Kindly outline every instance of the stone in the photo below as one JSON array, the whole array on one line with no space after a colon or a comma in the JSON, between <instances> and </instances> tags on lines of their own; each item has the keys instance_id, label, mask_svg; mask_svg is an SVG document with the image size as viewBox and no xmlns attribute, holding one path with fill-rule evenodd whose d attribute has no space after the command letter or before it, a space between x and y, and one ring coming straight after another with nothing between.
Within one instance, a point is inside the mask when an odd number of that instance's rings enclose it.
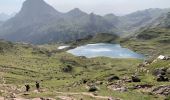
<instances>
[{"instance_id":1,"label":"stone","mask_svg":"<svg viewBox=\"0 0 170 100\"><path fill-rule=\"evenodd\" d=\"M166 82L170 80L165 76L163 75L158 75L157 80L159 82Z\"/></svg>"},{"instance_id":2,"label":"stone","mask_svg":"<svg viewBox=\"0 0 170 100\"><path fill-rule=\"evenodd\" d=\"M132 82L141 82L141 80L136 76L132 75L131 79L132 77Z\"/></svg>"},{"instance_id":3,"label":"stone","mask_svg":"<svg viewBox=\"0 0 170 100\"><path fill-rule=\"evenodd\" d=\"M158 68L153 71L153 75L157 76L158 75L165 75L167 70L166 68Z\"/></svg>"},{"instance_id":4,"label":"stone","mask_svg":"<svg viewBox=\"0 0 170 100\"><path fill-rule=\"evenodd\" d=\"M161 95L165 95L166 96L170 95L170 85L166 86L160 86L156 88L155 87L152 91L152 93L159 95L157 94Z\"/></svg>"},{"instance_id":5,"label":"stone","mask_svg":"<svg viewBox=\"0 0 170 100\"><path fill-rule=\"evenodd\" d=\"M95 86L90 86L89 88L89 92L94 92L98 90L99 89Z\"/></svg>"},{"instance_id":6,"label":"stone","mask_svg":"<svg viewBox=\"0 0 170 100\"><path fill-rule=\"evenodd\" d=\"M109 82L111 82L115 80L119 80L120 78L118 76L112 75L114 76L110 76L108 79Z\"/></svg>"}]
</instances>

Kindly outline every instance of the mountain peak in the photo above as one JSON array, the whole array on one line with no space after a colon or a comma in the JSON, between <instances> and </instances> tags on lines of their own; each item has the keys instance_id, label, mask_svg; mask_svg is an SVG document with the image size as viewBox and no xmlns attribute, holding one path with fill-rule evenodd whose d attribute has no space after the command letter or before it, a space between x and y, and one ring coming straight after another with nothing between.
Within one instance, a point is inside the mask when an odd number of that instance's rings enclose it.
<instances>
[{"instance_id":1,"label":"mountain peak","mask_svg":"<svg viewBox=\"0 0 170 100\"><path fill-rule=\"evenodd\" d=\"M20 26L26 26L24 27L31 25L35 23L43 23L43 22L55 19L56 21L56 19L61 17L62 13L61 13L57 11L51 6L48 4L43 0L26 0L23 4L21 9L13 18L8 20L4 25L6 25L10 24L16 28L16 27L20 27L15 25L18 24L20 24Z\"/></svg>"},{"instance_id":2,"label":"mountain peak","mask_svg":"<svg viewBox=\"0 0 170 100\"><path fill-rule=\"evenodd\" d=\"M30 15L28 16L33 15L38 15L42 16L43 15L53 14L60 13L53 8L53 7L48 4L43 0L26 0L23 4L21 11L19 13L23 15Z\"/></svg>"},{"instance_id":3,"label":"mountain peak","mask_svg":"<svg viewBox=\"0 0 170 100\"><path fill-rule=\"evenodd\" d=\"M78 17L82 16L87 15L86 13L82 11L78 8L75 8L73 9L66 14L76 17L77 16Z\"/></svg>"},{"instance_id":4,"label":"mountain peak","mask_svg":"<svg viewBox=\"0 0 170 100\"><path fill-rule=\"evenodd\" d=\"M26 0L25 2L29 3L27 2L34 2L32 3L39 2L44 2L44 0Z\"/></svg>"},{"instance_id":5,"label":"mountain peak","mask_svg":"<svg viewBox=\"0 0 170 100\"><path fill-rule=\"evenodd\" d=\"M107 14L103 16L107 17L118 17L116 15L112 14Z\"/></svg>"},{"instance_id":6,"label":"mountain peak","mask_svg":"<svg viewBox=\"0 0 170 100\"><path fill-rule=\"evenodd\" d=\"M23 4L23 6L38 6L44 4L42 5L46 4L44 1L44 0L26 0Z\"/></svg>"},{"instance_id":7,"label":"mountain peak","mask_svg":"<svg viewBox=\"0 0 170 100\"><path fill-rule=\"evenodd\" d=\"M75 8L71 11L80 11L80 12L82 11L78 8Z\"/></svg>"}]
</instances>

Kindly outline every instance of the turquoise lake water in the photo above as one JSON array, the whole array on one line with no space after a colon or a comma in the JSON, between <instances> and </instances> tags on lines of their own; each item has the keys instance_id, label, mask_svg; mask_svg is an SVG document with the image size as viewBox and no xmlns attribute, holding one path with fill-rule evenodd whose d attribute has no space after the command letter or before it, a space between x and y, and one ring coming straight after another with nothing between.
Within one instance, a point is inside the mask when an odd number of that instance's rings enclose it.
<instances>
[{"instance_id":1,"label":"turquoise lake water","mask_svg":"<svg viewBox=\"0 0 170 100\"><path fill-rule=\"evenodd\" d=\"M102 43L99 43L95 44L89 44L82 46L80 46L74 49L68 50L67 52L72 54L76 56L84 56L88 58L99 57L103 57L118 58L136 58L143 59L144 57L144 55L140 54L137 53L133 51L126 48L121 47L119 44L112 44Z\"/></svg>"}]
</instances>

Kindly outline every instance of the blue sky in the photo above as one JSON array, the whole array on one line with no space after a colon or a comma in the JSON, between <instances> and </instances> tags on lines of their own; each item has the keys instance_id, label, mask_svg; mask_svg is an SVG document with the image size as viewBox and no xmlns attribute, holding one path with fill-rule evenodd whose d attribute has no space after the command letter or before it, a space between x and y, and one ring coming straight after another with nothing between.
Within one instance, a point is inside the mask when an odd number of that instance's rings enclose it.
<instances>
[{"instance_id":1,"label":"blue sky","mask_svg":"<svg viewBox=\"0 0 170 100\"><path fill-rule=\"evenodd\" d=\"M59 11L64 12L66 12L74 8L79 8L84 11L88 13L93 12L102 15L109 13L113 13L121 15L124 14L130 13L135 11L140 10L151 8L170 8L170 0L44 0L51 5ZM0 0L0 13L3 12L10 14L10 13L17 12L19 11L22 5L22 3L26 0Z\"/></svg>"}]
</instances>

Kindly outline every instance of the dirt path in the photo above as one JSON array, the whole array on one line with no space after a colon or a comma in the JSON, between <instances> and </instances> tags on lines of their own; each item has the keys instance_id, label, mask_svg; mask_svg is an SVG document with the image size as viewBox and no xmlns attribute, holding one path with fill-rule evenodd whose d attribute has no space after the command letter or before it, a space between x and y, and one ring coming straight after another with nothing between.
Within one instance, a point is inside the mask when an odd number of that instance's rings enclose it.
<instances>
[{"instance_id":1,"label":"dirt path","mask_svg":"<svg viewBox=\"0 0 170 100\"><path fill-rule=\"evenodd\" d=\"M61 94L61 96L57 96L57 98L59 98L63 100L78 100L70 96L81 95L88 96L96 99L109 100L121 100L119 99L114 99L110 97L106 96L97 96L92 93L84 92L77 93L75 92L54 92L57 94ZM18 95L17 94L16 98L13 98L13 100L42 100L40 98L26 99ZM4 97L0 97L0 100L5 100ZM49 100L53 100L55 99L51 99Z\"/></svg>"},{"instance_id":2,"label":"dirt path","mask_svg":"<svg viewBox=\"0 0 170 100\"><path fill-rule=\"evenodd\" d=\"M57 97L63 100L76 100L74 98L66 96L59 96Z\"/></svg>"},{"instance_id":3,"label":"dirt path","mask_svg":"<svg viewBox=\"0 0 170 100\"><path fill-rule=\"evenodd\" d=\"M106 96L95 96L94 94L86 92L75 93L73 92L56 92L57 94L68 95L81 95L88 96L98 99L111 100L121 100L119 99L114 99L110 97ZM75 100L72 98L73 99L68 99L64 98L63 100ZM68 96L64 96L62 97L66 97ZM60 97L59 95L58 97ZM62 99L62 98L61 97L61 99Z\"/></svg>"},{"instance_id":4,"label":"dirt path","mask_svg":"<svg viewBox=\"0 0 170 100\"><path fill-rule=\"evenodd\" d=\"M79 95L86 96L94 98L94 100L96 99L107 100L122 100L120 99L114 99L116 98L112 99L114 98L107 96L102 96L94 95L93 93L85 92L55 92L55 93L60 95L55 97L62 99L60 100L77 100L76 97L76 95ZM15 100L43 100L39 98L37 98L27 99L22 97L23 93L18 93L17 95L16 93L14 97L16 97L11 99ZM4 97L0 97L0 100L5 100ZM52 98L49 100L54 100L56 99L52 99Z\"/></svg>"}]
</instances>

